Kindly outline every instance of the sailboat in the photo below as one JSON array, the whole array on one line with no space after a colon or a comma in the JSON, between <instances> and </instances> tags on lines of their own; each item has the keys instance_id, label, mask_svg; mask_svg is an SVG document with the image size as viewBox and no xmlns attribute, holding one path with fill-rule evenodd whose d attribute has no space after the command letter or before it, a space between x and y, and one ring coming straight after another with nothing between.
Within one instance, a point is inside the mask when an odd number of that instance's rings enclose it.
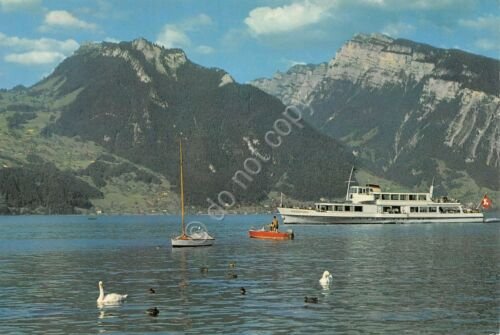
<instances>
[{"instance_id":1,"label":"sailboat","mask_svg":"<svg viewBox=\"0 0 500 335\"><path fill-rule=\"evenodd\" d=\"M211 246L215 239L211 236L203 229L199 229L199 226L195 227L199 230L190 234L187 233L185 223L184 216L184 196L183 163L182 146L182 142L180 142L180 182L181 204L181 235L171 239L172 247L192 247Z\"/></svg>"}]
</instances>

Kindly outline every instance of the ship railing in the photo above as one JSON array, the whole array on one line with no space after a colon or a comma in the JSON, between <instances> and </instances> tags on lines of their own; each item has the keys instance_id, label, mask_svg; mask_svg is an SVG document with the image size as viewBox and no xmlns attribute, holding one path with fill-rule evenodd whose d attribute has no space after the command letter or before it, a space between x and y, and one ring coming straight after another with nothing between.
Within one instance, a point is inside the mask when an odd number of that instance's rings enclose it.
<instances>
[{"instance_id":1,"label":"ship railing","mask_svg":"<svg viewBox=\"0 0 500 335\"><path fill-rule=\"evenodd\" d=\"M463 208L463 212L466 213L480 213L482 212L478 209L472 208Z\"/></svg>"},{"instance_id":2,"label":"ship railing","mask_svg":"<svg viewBox=\"0 0 500 335\"><path fill-rule=\"evenodd\" d=\"M434 202L439 203L460 203L460 201L456 199L452 198L449 198L445 196L444 197L434 198L430 199Z\"/></svg>"}]
</instances>

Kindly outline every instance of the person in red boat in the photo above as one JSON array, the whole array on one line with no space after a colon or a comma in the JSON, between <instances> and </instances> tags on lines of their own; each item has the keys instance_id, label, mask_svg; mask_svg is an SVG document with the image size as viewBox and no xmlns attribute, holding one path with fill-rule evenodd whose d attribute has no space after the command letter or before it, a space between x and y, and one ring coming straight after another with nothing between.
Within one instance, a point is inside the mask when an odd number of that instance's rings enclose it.
<instances>
[{"instance_id":1,"label":"person in red boat","mask_svg":"<svg viewBox=\"0 0 500 335\"><path fill-rule=\"evenodd\" d=\"M271 231L278 231L279 223L278 219L274 215L271 225Z\"/></svg>"}]
</instances>

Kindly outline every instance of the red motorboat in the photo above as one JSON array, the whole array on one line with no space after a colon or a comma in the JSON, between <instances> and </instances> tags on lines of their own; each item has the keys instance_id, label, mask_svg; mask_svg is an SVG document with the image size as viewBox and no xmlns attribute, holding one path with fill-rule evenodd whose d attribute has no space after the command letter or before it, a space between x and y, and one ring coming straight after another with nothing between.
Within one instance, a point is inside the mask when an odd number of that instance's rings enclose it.
<instances>
[{"instance_id":1,"label":"red motorboat","mask_svg":"<svg viewBox=\"0 0 500 335\"><path fill-rule=\"evenodd\" d=\"M259 230L251 229L249 231L249 237L252 238L262 239L281 240L293 240L294 238L294 234L292 230L289 230L285 232L281 231L274 231L266 230L263 228Z\"/></svg>"}]
</instances>

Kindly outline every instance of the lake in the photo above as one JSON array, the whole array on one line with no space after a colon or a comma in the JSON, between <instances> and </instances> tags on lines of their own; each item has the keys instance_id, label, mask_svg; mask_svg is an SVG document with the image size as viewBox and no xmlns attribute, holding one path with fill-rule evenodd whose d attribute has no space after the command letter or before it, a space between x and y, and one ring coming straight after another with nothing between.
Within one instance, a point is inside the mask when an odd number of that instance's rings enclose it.
<instances>
[{"instance_id":1,"label":"lake","mask_svg":"<svg viewBox=\"0 0 500 335\"><path fill-rule=\"evenodd\" d=\"M179 232L179 218L172 216L102 216L90 219L84 216L22 216L0 217L0 334L6 334L217 334L495 334L499 332L500 298L500 223L387 225L280 226L280 229L293 229L296 237L294 241L268 241L249 239L246 230L271 222L271 215L233 215L220 222L201 216L187 218L203 222L216 238L215 246L195 249L171 249L170 238ZM121 305L101 309L96 306L99 279L104 282L106 292L127 293L130 297ZM325 269L333 274L333 283L329 290L323 290L318 281ZM152 318L145 311L156 306L161 313ZM304 296L318 297L318 304L304 303ZM240 287L246 288L246 295L240 294Z\"/></svg>"}]
</instances>

